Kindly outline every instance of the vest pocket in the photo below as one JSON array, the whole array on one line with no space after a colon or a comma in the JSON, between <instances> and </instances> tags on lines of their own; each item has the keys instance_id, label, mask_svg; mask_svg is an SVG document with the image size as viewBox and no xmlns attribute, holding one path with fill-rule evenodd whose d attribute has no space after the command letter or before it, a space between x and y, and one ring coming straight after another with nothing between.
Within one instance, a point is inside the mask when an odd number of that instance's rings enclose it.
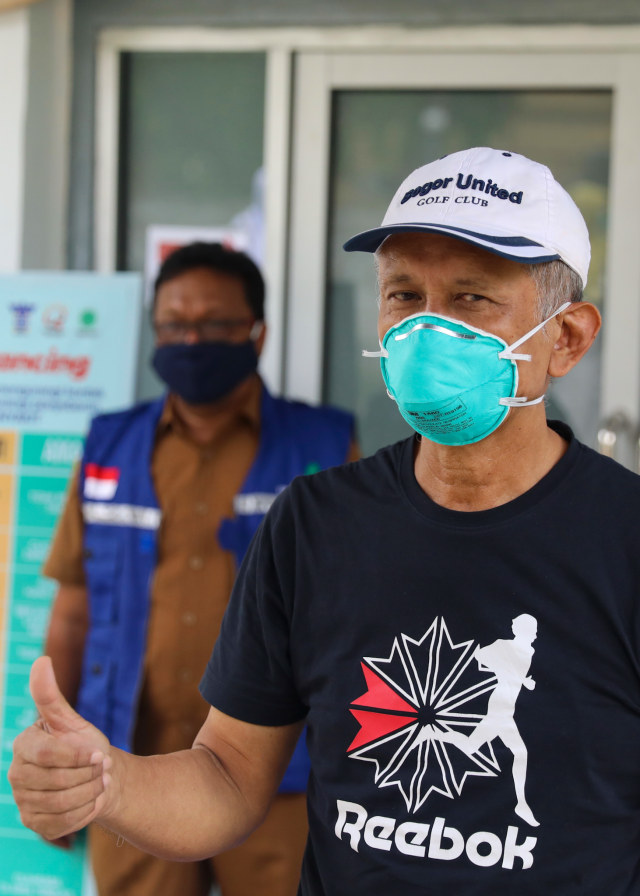
<instances>
[{"instance_id":1,"label":"vest pocket","mask_svg":"<svg viewBox=\"0 0 640 896\"><path fill-rule=\"evenodd\" d=\"M84 547L84 565L90 604L90 625L112 623L116 621L117 611L117 593L121 563L121 550L114 532L105 531L106 527L100 527L100 532L90 526L86 532Z\"/></svg>"}]
</instances>

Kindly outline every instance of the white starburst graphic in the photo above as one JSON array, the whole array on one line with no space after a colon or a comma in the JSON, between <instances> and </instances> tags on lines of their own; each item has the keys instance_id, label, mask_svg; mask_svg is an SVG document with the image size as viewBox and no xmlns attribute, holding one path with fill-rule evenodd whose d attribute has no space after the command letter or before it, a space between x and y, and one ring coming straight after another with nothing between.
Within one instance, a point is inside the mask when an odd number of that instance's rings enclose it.
<instances>
[{"instance_id":1,"label":"white starburst graphic","mask_svg":"<svg viewBox=\"0 0 640 896\"><path fill-rule=\"evenodd\" d=\"M453 799L460 794L468 776L495 776L500 769L490 742L483 744L470 756L451 743L471 733L486 715L488 699L498 682L494 673L479 669L475 659L478 643L471 640L454 644L443 618L437 617L419 641L404 634L395 638L388 658L365 657L361 665L368 690L351 704L350 710L361 727L348 750L349 757L375 764L375 781L379 787L398 787L410 812L416 812L434 792Z\"/></svg>"}]
</instances>

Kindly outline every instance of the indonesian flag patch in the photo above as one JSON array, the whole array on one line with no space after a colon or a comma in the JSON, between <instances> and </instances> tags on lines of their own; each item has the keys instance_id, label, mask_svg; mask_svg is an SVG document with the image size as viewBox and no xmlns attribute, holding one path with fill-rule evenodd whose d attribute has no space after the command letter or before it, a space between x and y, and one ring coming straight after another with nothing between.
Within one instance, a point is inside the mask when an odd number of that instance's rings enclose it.
<instances>
[{"instance_id":1,"label":"indonesian flag patch","mask_svg":"<svg viewBox=\"0 0 640 896\"><path fill-rule=\"evenodd\" d=\"M111 500L115 495L117 488L120 474L120 470L115 467L102 467L94 463L86 463L85 468L84 497L95 500Z\"/></svg>"}]
</instances>

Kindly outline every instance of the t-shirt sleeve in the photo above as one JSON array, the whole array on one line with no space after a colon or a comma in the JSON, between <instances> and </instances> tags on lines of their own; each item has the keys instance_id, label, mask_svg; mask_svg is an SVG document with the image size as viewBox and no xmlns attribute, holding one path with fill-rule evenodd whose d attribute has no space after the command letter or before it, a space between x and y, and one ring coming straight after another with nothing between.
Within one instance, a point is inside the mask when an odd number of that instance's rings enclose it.
<instances>
[{"instance_id":1,"label":"t-shirt sleeve","mask_svg":"<svg viewBox=\"0 0 640 896\"><path fill-rule=\"evenodd\" d=\"M255 535L243 562L226 611L220 634L200 685L201 694L213 706L228 715L255 724L279 726L303 720L308 709L297 692L290 648L291 621L295 599L295 540L293 523L282 510L286 500L284 493L276 501Z\"/></svg>"},{"instance_id":2,"label":"t-shirt sleeve","mask_svg":"<svg viewBox=\"0 0 640 896\"><path fill-rule=\"evenodd\" d=\"M348 452L345 461L347 463L353 462L359 460L361 457L361 453L359 444L354 437L350 440Z\"/></svg>"},{"instance_id":3,"label":"t-shirt sleeve","mask_svg":"<svg viewBox=\"0 0 640 896\"><path fill-rule=\"evenodd\" d=\"M78 488L79 468L76 468L70 480L67 493L65 506L57 524L53 540L42 571L43 575L66 585L86 585L83 563L83 521Z\"/></svg>"}]
</instances>

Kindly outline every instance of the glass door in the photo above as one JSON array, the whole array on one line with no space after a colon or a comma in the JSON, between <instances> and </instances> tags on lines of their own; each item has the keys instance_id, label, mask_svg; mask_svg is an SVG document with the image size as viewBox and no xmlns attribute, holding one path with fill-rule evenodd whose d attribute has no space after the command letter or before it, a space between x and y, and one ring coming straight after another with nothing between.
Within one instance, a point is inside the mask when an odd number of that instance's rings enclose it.
<instances>
[{"instance_id":1,"label":"glass door","mask_svg":"<svg viewBox=\"0 0 640 896\"><path fill-rule=\"evenodd\" d=\"M121 54L118 203L116 265L119 270L143 271L145 267L145 245L149 226L186 226L190 228L228 227L256 202L251 189L263 165L265 53L128 52ZM149 366L153 337L148 314L143 320L140 354L138 398L145 399L159 394L164 388Z\"/></svg>"},{"instance_id":2,"label":"glass door","mask_svg":"<svg viewBox=\"0 0 640 896\"><path fill-rule=\"evenodd\" d=\"M305 294L305 313L291 301L286 380L289 393L344 406L357 412L362 448L367 453L406 433L405 425L385 393L377 363L361 358L361 348L376 348L376 287L371 256L344 253L341 246L348 237L379 222L398 184L411 170L432 159L467 146L486 145L521 152L548 165L582 209L591 233L592 261L586 298L601 307L606 323L604 333L590 353L569 376L552 384L547 415L566 420L581 439L595 446L603 415L622 408L637 416L640 369L636 338L628 340L629 326L637 337L640 322L637 310L640 282L637 255L617 260L612 235L637 227L630 190L620 190L622 150L638 131L638 112L621 122L620 113L631 100L630 74L611 53L568 57L564 54L502 53L498 57L469 52L457 54L311 54L298 60L295 108L293 210L290 281L290 295ZM622 365L616 345L622 337L633 353Z\"/></svg>"},{"instance_id":3,"label":"glass door","mask_svg":"<svg viewBox=\"0 0 640 896\"><path fill-rule=\"evenodd\" d=\"M106 272L117 269L144 270L149 277L166 242L227 238L230 233L261 266L266 280L269 334L261 361L261 373L272 390L282 391L282 344L284 328L284 270L289 154L291 51L280 33L247 29L133 29L101 31L97 47L94 209L94 249L96 269ZM162 388L147 366L153 336L145 319L141 343L138 397L147 398Z\"/></svg>"}]
</instances>

